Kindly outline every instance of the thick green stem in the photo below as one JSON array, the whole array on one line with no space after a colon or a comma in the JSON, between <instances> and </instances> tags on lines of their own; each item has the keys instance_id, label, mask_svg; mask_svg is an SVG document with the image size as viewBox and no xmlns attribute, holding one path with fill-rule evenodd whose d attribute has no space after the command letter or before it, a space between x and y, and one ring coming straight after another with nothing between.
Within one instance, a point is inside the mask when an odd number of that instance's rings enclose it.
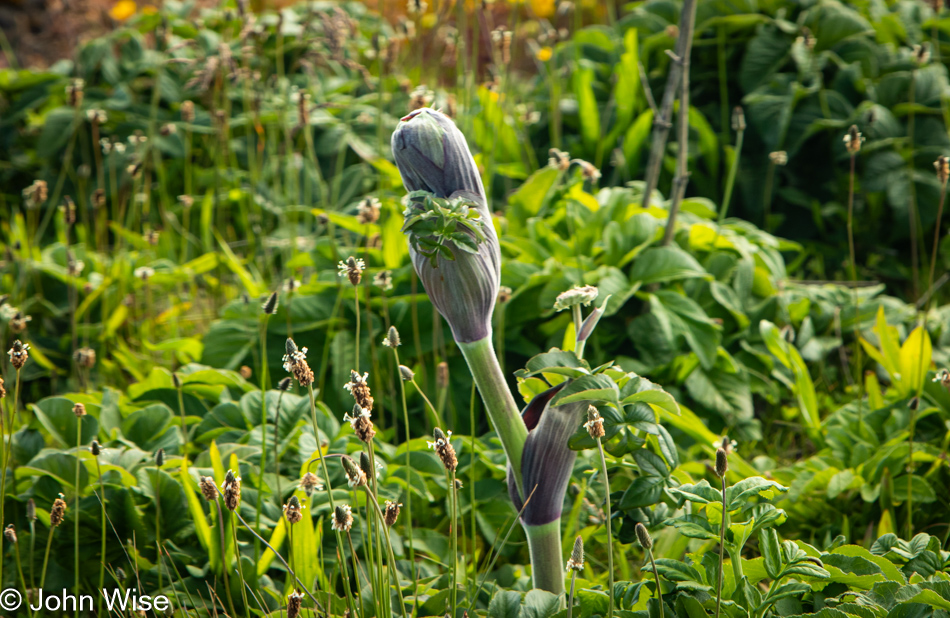
<instances>
[{"instance_id":1,"label":"thick green stem","mask_svg":"<svg viewBox=\"0 0 950 618\"><path fill-rule=\"evenodd\" d=\"M458 343L481 395L491 422L500 439L513 471L520 494L525 495L521 471L522 454L528 433L500 367L492 345L491 334L475 342ZM563 580L558 587L563 591ZM555 562L560 564L560 555Z\"/></svg>"},{"instance_id":2,"label":"thick green stem","mask_svg":"<svg viewBox=\"0 0 950 618\"><path fill-rule=\"evenodd\" d=\"M564 583L563 560L561 548L560 519L538 526L523 525L528 540L532 569L532 578L534 588L545 590L557 595L562 595L564 591Z\"/></svg>"}]
</instances>

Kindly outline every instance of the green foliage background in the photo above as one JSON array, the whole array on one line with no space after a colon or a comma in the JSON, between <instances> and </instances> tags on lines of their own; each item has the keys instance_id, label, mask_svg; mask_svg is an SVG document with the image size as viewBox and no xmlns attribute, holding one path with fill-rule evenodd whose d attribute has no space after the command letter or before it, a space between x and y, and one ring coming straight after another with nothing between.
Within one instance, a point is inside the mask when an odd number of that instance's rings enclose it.
<instances>
[{"instance_id":1,"label":"green foliage background","mask_svg":"<svg viewBox=\"0 0 950 618\"><path fill-rule=\"evenodd\" d=\"M552 310L557 295L575 285L595 285L608 304L586 355L617 393L587 395L605 417L614 538L606 538L602 486L594 443L580 427L571 444L580 451L564 512L564 539L582 535L589 550L578 593L583 616L606 612L605 546L612 542L618 553L616 611L658 615L661 606L684 618L714 613L723 499L728 505L723 611L734 616L945 614L950 608L948 579L950 395L939 371L950 365L950 305L946 305L950 246L936 220L944 196L932 162L948 151L947 12L913 0L857 3L705 0L698 2L689 112L689 188L670 244L662 243L670 202L658 191L643 209L643 177L655 115L647 93L661 98L682 3L658 0L623 5L615 22L594 5L537 19L528 6L456 11L453 4L391 23L357 3L298 3L277 13L244 14L232 5L200 11L171 0L88 43L47 71L0 69L0 326L4 351L18 338L30 344L31 360L18 375L5 357L6 522L14 522L29 582L40 572L42 544L52 538L47 587L71 587L78 542L82 589L95 587L101 561L117 582L165 586L199 614L210 584L222 598L241 598L240 579L223 589L223 565L239 565L262 613L279 611L292 587L284 567L242 528L237 562L232 541L216 534L235 523L202 503L196 481L234 469L244 480L244 517L277 548L290 545L281 510L317 449L355 453L360 447L341 418L353 405L344 387L352 369L369 372L374 395L381 499L413 500L412 536L419 559L418 615L443 615L448 594L448 483L438 459L424 444L435 423L418 389L407 387L409 424L403 423L396 360L381 342L391 324L404 336L400 355L455 435L459 459L465 605L490 616L551 615L556 603L530 586L520 528L501 540L516 515L506 496L504 456L479 406L466 365L412 272L402 228L402 185L387 144L400 116L424 103L445 108L467 136L489 190L503 252L502 284L511 290L494 313L496 345L512 385L526 400L557 381L547 350L574 346L570 315ZM308 513L293 540L300 575L325 606L344 607L326 494L295 491ZM277 392L286 337L306 347L317 378L316 427L311 427L307 392ZM852 124L867 138L854 160L855 282L848 250L849 155L842 139ZM615 383L659 384L678 403L624 402ZM660 605L648 560L634 540L638 521L651 529L666 606ZM338 278L337 263L353 254L369 264L359 288ZM550 147L595 165L600 177L546 163ZM710 468L724 437L730 448L727 496ZM48 538L49 508L61 492L69 504L66 524ZM393 527L394 551L408 582L407 528ZM514 32L510 64L488 31L503 23ZM16 548L6 543L1 584L17 585ZM669 188L679 147L666 146L659 187ZM741 153L729 118L742 105L748 125ZM111 516L107 554L100 557L100 498ZM79 346L96 350L95 367L83 373L72 358ZM280 460L260 468L262 448L276 430ZM334 497L361 509L333 465ZM38 179L47 182L48 199L30 201L23 191ZM721 204L732 165L738 170L729 215ZM262 323L261 302L278 291L278 313ZM378 220L360 215L370 197L379 201ZM78 213L73 225L59 208L71 201ZM357 554L371 545L358 522ZM69 101L75 79L83 80L81 101ZM169 454L159 470L152 457L159 447ZM502 556L489 572L487 556L495 546ZM105 447L98 459L88 451L93 438ZM90 413L77 428L75 402ZM158 534L168 553L159 567ZM390 272L392 289L373 280ZM26 519L31 498L38 520Z\"/></svg>"}]
</instances>

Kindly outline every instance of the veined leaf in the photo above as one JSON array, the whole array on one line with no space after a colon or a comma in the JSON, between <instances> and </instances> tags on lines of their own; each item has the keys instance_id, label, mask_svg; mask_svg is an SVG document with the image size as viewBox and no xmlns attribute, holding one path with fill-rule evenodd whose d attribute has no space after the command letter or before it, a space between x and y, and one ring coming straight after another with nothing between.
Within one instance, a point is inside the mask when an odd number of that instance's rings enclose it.
<instances>
[{"instance_id":1,"label":"veined leaf","mask_svg":"<svg viewBox=\"0 0 950 618\"><path fill-rule=\"evenodd\" d=\"M901 390L905 396L911 396L921 391L931 362L932 354L932 344L928 333L922 326L918 326L910 334L900 348L899 357L899 362L901 381Z\"/></svg>"}]
</instances>

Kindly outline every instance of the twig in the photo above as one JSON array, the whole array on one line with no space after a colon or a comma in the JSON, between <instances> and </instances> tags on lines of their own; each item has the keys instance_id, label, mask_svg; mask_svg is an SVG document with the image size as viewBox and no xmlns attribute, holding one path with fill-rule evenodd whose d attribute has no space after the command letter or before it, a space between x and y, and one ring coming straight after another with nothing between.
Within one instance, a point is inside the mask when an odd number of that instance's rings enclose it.
<instances>
[{"instance_id":1,"label":"twig","mask_svg":"<svg viewBox=\"0 0 950 618\"><path fill-rule=\"evenodd\" d=\"M671 126L670 121L672 116L673 102L680 85L683 66L681 62L674 61L671 65L667 80L659 113L654 118L652 143L645 176L645 187L641 205L644 208L648 207L652 193L656 188L660 172L663 155ZM679 59L688 58L692 37L692 23L694 19L696 0L684 0L682 10L683 22L680 27L680 33L673 55Z\"/></svg>"},{"instance_id":2,"label":"twig","mask_svg":"<svg viewBox=\"0 0 950 618\"><path fill-rule=\"evenodd\" d=\"M688 165L688 147L689 125L688 119L689 107L689 85L690 55L692 46L695 17L695 2L691 0L685 0L681 22L681 40L683 44L676 60L681 69L680 102L678 124L678 132L677 175L673 182L672 199L662 245L667 245L671 242L675 229L675 224L680 204L684 195L689 176ZM644 198L649 200L649 193Z\"/></svg>"},{"instance_id":3,"label":"twig","mask_svg":"<svg viewBox=\"0 0 950 618\"><path fill-rule=\"evenodd\" d=\"M918 310L928 303L931 298L950 278L950 273L946 273L941 276L921 298L917 304Z\"/></svg>"},{"instance_id":4,"label":"twig","mask_svg":"<svg viewBox=\"0 0 950 618\"><path fill-rule=\"evenodd\" d=\"M648 81L645 68L641 61L638 58L638 71L642 89L643 89L645 97L650 107L654 114L654 119L658 118L659 114L653 94Z\"/></svg>"}]
</instances>

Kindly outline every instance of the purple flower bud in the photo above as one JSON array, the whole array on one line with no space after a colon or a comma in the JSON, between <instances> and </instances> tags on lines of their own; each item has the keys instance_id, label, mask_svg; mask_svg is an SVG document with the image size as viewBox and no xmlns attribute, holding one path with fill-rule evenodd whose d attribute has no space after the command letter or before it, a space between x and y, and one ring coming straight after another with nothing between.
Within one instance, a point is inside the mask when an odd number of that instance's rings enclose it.
<instances>
[{"instance_id":1,"label":"purple flower bud","mask_svg":"<svg viewBox=\"0 0 950 618\"><path fill-rule=\"evenodd\" d=\"M530 496L534 492L521 518L525 525L537 526L549 523L560 518L565 495L577 453L568 447L568 441L577 429L588 404L583 401L551 407L550 402L567 381L537 395L521 413L529 429L522 456L522 474L525 494ZM513 471L509 465L508 474L509 494L517 510L521 510L525 502L519 494Z\"/></svg>"},{"instance_id":2,"label":"purple flower bud","mask_svg":"<svg viewBox=\"0 0 950 618\"><path fill-rule=\"evenodd\" d=\"M463 135L450 118L432 108L422 108L411 113L402 119L392 136L392 152L407 191L426 191L439 198L449 198L461 191L469 193L469 197L480 203L488 216L485 191L476 165Z\"/></svg>"},{"instance_id":3,"label":"purple flower bud","mask_svg":"<svg viewBox=\"0 0 950 618\"><path fill-rule=\"evenodd\" d=\"M453 224L450 230L432 234L425 229L414 237L410 224L420 212L419 199L407 209L407 226L404 230L410 232L410 254L415 268L433 304L449 324L456 342L464 343L482 340L491 333L491 318L500 283L500 251L479 172L463 135L446 115L424 107L403 118L392 137L392 151L406 189L411 192L425 191L435 198L466 201L474 205L470 213L462 209L447 215ZM425 222L433 221L432 216L446 216L446 210L424 212ZM481 239L467 227L458 221L478 229ZM429 253L419 250L424 243L431 249Z\"/></svg>"}]
</instances>

